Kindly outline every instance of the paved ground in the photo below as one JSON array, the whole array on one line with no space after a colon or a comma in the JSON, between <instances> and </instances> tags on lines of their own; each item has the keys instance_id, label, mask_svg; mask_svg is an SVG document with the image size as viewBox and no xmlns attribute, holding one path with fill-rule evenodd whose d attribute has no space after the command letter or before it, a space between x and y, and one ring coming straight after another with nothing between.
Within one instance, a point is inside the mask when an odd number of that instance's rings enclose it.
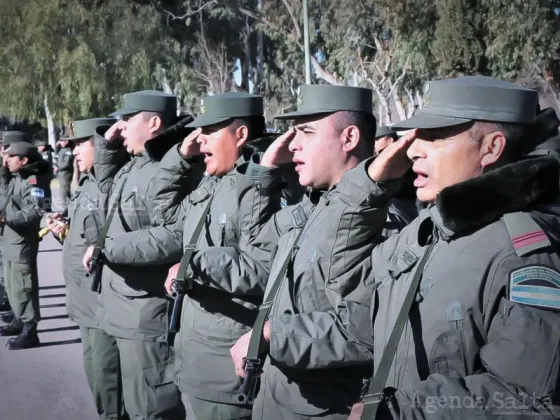
<instances>
[{"instance_id":1,"label":"paved ground","mask_svg":"<svg viewBox=\"0 0 560 420\"><path fill-rule=\"evenodd\" d=\"M40 287L40 300L42 320L38 328L39 336L42 344L40 348L20 351L10 351L5 348L6 338L0 338L0 420L94 420L98 418L91 397L81 362L81 347L78 327L68 319L65 307L65 288L61 270L61 247L49 234L41 243L38 260Z\"/></svg>"}]
</instances>

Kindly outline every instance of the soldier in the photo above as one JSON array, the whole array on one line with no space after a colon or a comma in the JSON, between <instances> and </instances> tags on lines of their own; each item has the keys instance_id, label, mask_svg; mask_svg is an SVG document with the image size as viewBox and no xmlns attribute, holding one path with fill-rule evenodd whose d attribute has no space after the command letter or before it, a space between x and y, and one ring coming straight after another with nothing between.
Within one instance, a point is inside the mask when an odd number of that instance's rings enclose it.
<instances>
[{"instance_id":1,"label":"soldier","mask_svg":"<svg viewBox=\"0 0 560 420\"><path fill-rule=\"evenodd\" d=\"M204 98L201 114L188 126L197 129L183 141L181 148L173 148L166 156L161 166L163 186L182 184L183 165L195 156L203 154L207 173L197 189L184 200L181 207L180 226L184 228L183 245L196 245L196 254L190 261L180 262L189 266L186 277L197 282L196 287L185 296L182 309L180 333L175 338L177 383L184 396L185 405L192 404L196 419L251 419L251 404L237 402L237 391L241 383L234 371L229 349L241 335L249 331L254 322L263 293L262 284L256 282L254 287L245 287L242 278L261 278L267 274L260 266L244 265L237 252L242 226L251 221L238 219L238 210L236 196L235 170L255 152L262 151L274 140L274 136L265 135L263 100L261 96L233 92ZM285 192L284 199L288 205L299 200L303 191L295 181L294 188ZM167 291L171 293L180 265L176 263L169 272L166 284ZM207 220L198 237L193 238L193 233L202 218ZM212 287L217 281L230 286L219 291ZM286 178L295 173L292 168L287 169ZM164 202L174 202L169 197L164 196ZM227 247L227 252L221 253L219 247ZM206 216L205 207L210 206Z\"/></svg>"},{"instance_id":2,"label":"soldier","mask_svg":"<svg viewBox=\"0 0 560 420\"><path fill-rule=\"evenodd\" d=\"M26 134L19 132L12 132L11 137L15 137L5 152L7 156L7 165L13 176L9 182L7 202L2 212L4 249L3 247L4 271L9 299L15 317L12 322L0 330L1 336L18 336L9 340L7 346L11 351L39 346L39 340L36 329L40 318L38 288L37 257L39 242L38 234L41 220L44 213L44 200L46 186L38 182L48 170L48 163L43 160L35 147L28 141L20 141Z\"/></svg>"},{"instance_id":3,"label":"soldier","mask_svg":"<svg viewBox=\"0 0 560 420\"><path fill-rule=\"evenodd\" d=\"M102 274L101 297L103 308L98 313L99 325L107 334L116 338L120 356L125 409L133 419L170 420L184 418L185 414L180 393L174 383L174 356L168 335L168 301L164 285L168 270L181 256L181 238L163 226L158 226L155 218L156 208L153 200L155 195L154 178L163 155L185 136L181 121L177 125L176 97L157 91L141 91L124 95L124 108L116 112L123 117L107 131L104 138L98 135L95 139L96 156L94 170L98 178L114 170L114 163L108 164L107 154L117 149L128 152L133 157L127 162L121 161L112 184L112 193L109 202L109 216L114 207L114 217L105 221L108 227L107 238L102 247L102 256L105 261ZM84 267L89 270L94 247L89 247L83 258ZM196 185L202 171L193 172L192 183ZM183 186L184 190L190 189L188 184Z\"/></svg>"},{"instance_id":4,"label":"soldier","mask_svg":"<svg viewBox=\"0 0 560 420\"><path fill-rule=\"evenodd\" d=\"M74 169L73 153L69 143L67 137L61 139L57 142L58 150L56 153L56 158L54 164L54 172L57 176L62 202L62 207L66 209L71 196L71 187ZM69 135L72 135L71 131Z\"/></svg>"},{"instance_id":5,"label":"soldier","mask_svg":"<svg viewBox=\"0 0 560 420\"><path fill-rule=\"evenodd\" d=\"M35 141L36 148L37 147L39 152L45 161L49 162L50 165L52 170L53 160L53 150L46 139L41 138ZM53 175L51 171L51 176Z\"/></svg>"},{"instance_id":6,"label":"soldier","mask_svg":"<svg viewBox=\"0 0 560 420\"><path fill-rule=\"evenodd\" d=\"M370 335L369 322L369 295L363 292L361 281L369 268L362 264L380 240L389 194L398 188L398 182L390 182L383 185L371 184L365 168L372 154L371 140L375 134L375 119L372 114L372 90L337 86L309 85L300 87L302 96L297 111L276 118L295 119L294 127L274 142L261 157L254 156L249 164L239 169L238 188L240 204L239 219L252 221L245 232L249 244L243 247L244 258L266 267L269 277L251 280L266 288L266 305L262 305L259 327L241 337L231 350L238 376L247 376L245 360L253 362L263 357L260 346L268 355L253 411L253 419L346 419L353 403L359 400L363 378L371 374L370 349L360 344L359 337ZM284 208L270 217L271 212L279 209L277 165L294 161L300 184L311 189L301 204ZM249 344L252 338L257 345L255 352ZM392 147L388 155L396 152Z\"/></svg>"},{"instance_id":7,"label":"soldier","mask_svg":"<svg viewBox=\"0 0 560 420\"><path fill-rule=\"evenodd\" d=\"M7 167L4 163L3 144L3 132L0 132L0 154L2 157L2 164L0 167L0 209L4 208L7 198L7 188L10 177L10 173ZM11 310L5 285L5 281L2 268L0 271L0 312L2 312L1 319L8 324L13 318L13 313ZM0 235L0 248L2 244ZM0 263L2 263L1 259Z\"/></svg>"},{"instance_id":8,"label":"soldier","mask_svg":"<svg viewBox=\"0 0 560 420\"><path fill-rule=\"evenodd\" d=\"M75 121L74 136L66 140L75 144L73 152L81 174L78 185L69 206L68 218L64 218L60 213L48 215L47 226L63 244L63 272L66 283L66 305L69 318L80 326L84 367L100 418L106 420L118 418L119 402L122 397L122 389L119 389L118 370L119 353L115 338L106 334L98 325L96 314L99 308L98 293L91 290L87 283L86 272L81 264L81 260L88 246L93 245L98 239L106 217L107 183L111 183L115 173L107 172L104 179L98 178L93 169L94 161L94 152L93 137L97 129L101 133L117 121L109 118L95 118ZM118 160L120 150L116 150L113 157ZM97 184L102 184L101 190Z\"/></svg>"},{"instance_id":9,"label":"soldier","mask_svg":"<svg viewBox=\"0 0 560 420\"><path fill-rule=\"evenodd\" d=\"M555 202L559 191L559 163L552 156L523 158L524 154L534 148L535 113L538 96L536 91L487 77L464 77L455 79L430 82L425 89L425 106L416 116L395 125L397 129L415 129L404 141L414 140L408 149L408 161L391 161L371 179L385 181L401 175L413 164L418 199L431 204L412 224L374 249L370 259L373 273L367 281L374 290L371 308L373 319L374 373L362 419L435 419L559 417L560 301L559 208ZM362 344L371 345L371 337Z\"/></svg>"}]
</instances>

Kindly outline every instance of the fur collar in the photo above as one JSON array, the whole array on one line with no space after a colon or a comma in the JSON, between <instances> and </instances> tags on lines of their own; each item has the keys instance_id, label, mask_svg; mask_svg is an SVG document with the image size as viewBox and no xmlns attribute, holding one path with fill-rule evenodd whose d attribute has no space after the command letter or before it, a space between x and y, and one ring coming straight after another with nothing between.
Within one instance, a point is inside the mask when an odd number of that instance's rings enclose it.
<instances>
[{"instance_id":1,"label":"fur collar","mask_svg":"<svg viewBox=\"0 0 560 420\"><path fill-rule=\"evenodd\" d=\"M437 224L441 223L451 236L473 228L491 223L507 213L519 211L543 204L553 202L557 199L559 192L560 163L552 157L539 157L524 160L510 164L489 172L483 175L449 187L444 189L438 196L434 210L439 213L439 217L434 220Z\"/></svg>"}]
</instances>

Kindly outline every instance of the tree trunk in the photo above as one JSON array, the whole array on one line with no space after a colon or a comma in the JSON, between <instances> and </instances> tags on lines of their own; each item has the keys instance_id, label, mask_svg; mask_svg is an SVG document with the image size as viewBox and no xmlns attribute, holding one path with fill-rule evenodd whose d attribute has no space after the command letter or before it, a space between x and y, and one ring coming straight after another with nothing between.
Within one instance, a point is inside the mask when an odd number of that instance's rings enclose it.
<instances>
[{"instance_id":1,"label":"tree trunk","mask_svg":"<svg viewBox=\"0 0 560 420\"><path fill-rule=\"evenodd\" d=\"M48 105L48 98L46 94L44 100L44 106L45 114L47 122L48 138L48 142L54 150L56 146L56 130L54 121L53 116Z\"/></svg>"},{"instance_id":2,"label":"tree trunk","mask_svg":"<svg viewBox=\"0 0 560 420\"><path fill-rule=\"evenodd\" d=\"M255 79L254 87L254 91L257 95L262 93L264 78L264 35L263 30L259 30L257 36L257 73ZM263 6L263 0L258 0L258 8L260 14Z\"/></svg>"},{"instance_id":3,"label":"tree trunk","mask_svg":"<svg viewBox=\"0 0 560 420\"><path fill-rule=\"evenodd\" d=\"M407 118L405 109L404 108L401 96L397 93L397 89L396 88L393 92L393 101L394 99L396 109L400 119L400 121L403 121Z\"/></svg>"}]
</instances>

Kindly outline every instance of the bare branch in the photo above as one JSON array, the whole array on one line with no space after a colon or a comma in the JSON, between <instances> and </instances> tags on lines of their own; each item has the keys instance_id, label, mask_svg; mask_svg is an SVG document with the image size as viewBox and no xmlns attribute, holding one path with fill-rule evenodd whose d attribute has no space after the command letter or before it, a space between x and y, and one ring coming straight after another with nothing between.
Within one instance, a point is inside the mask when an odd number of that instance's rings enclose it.
<instances>
[{"instance_id":1,"label":"bare branch","mask_svg":"<svg viewBox=\"0 0 560 420\"><path fill-rule=\"evenodd\" d=\"M199 13L203 11L206 8L218 3L217 0L212 0L205 3L197 9L192 11L187 12L184 14L180 16L176 16L176 15L164 9L162 11L168 15L168 19L170 18L173 20L181 20Z\"/></svg>"},{"instance_id":2,"label":"bare branch","mask_svg":"<svg viewBox=\"0 0 560 420\"><path fill-rule=\"evenodd\" d=\"M340 82L336 76L336 75L330 72L323 67L313 55L311 55L311 63L314 69L317 76L318 77L332 85L340 85Z\"/></svg>"},{"instance_id":3,"label":"bare branch","mask_svg":"<svg viewBox=\"0 0 560 420\"><path fill-rule=\"evenodd\" d=\"M401 74L392 85L390 91L389 96L392 96L406 75L408 71L408 67L409 59L408 57L407 60L403 68L403 70Z\"/></svg>"},{"instance_id":4,"label":"bare branch","mask_svg":"<svg viewBox=\"0 0 560 420\"><path fill-rule=\"evenodd\" d=\"M296 36L298 40L302 40L302 32L297 18L295 15L293 10L288 1L289 0L282 0L283 3L287 9L290 16L296 32Z\"/></svg>"}]
</instances>

